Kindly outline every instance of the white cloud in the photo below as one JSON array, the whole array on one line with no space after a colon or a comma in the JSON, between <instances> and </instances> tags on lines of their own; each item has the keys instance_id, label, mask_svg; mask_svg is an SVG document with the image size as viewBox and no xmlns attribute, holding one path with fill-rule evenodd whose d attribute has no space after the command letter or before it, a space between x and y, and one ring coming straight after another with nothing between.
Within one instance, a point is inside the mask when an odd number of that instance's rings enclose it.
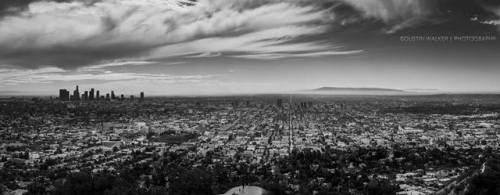
<instances>
[{"instance_id":1,"label":"white cloud","mask_svg":"<svg viewBox=\"0 0 500 195\"><path fill-rule=\"evenodd\" d=\"M34 69L25 69L5 68L0 68L0 80L2 80L5 78L12 76L20 77L30 75L40 74L59 73L65 73L66 71L60 68L52 67L44 67L46 68Z\"/></svg>"},{"instance_id":2,"label":"white cloud","mask_svg":"<svg viewBox=\"0 0 500 195\"><path fill-rule=\"evenodd\" d=\"M191 83L202 82L206 80L211 80L216 78L216 75L172 75L164 74L142 73L117 72L107 71L98 72L85 70L83 71L78 71L70 72L57 68L50 67L35 70L19 69L0 69L0 80L2 80L2 85L38 84L43 83L51 83L71 81L99 81L103 82L120 81L150 81L162 83Z\"/></svg>"},{"instance_id":3,"label":"white cloud","mask_svg":"<svg viewBox=\"0 0 500 195\"><path fill-rule=\"evenodd\" d=\"M154 51L150 56L158 58L166 56L176 56L212 53L231 52L246 53L249 55L258 55L275 56L275 58L282 57L321 56L314 54L329 55L338 55L359 53L359 51L342 51L339 46L330 43L315 41L292 43L290 41L302 36L318 34L325 32L326 26L309 27L305 26L286 26L249 33L233 37L223 37L207 38L188 42L165 46ZM232 57L244 57L245 55L236 54Z\"/></svg>"},{"instance_id":4,"label":"white cloud","mask_svg":"<svg viewBox=\"0 0 500 195\"><path fill-rule=\"evenodd\" d=\"M365 17L378 19L391 26L385 32L391 33L395 32L404 28L411 27L419 24L423 22L425 18L434 12L433 3L438 2L434 0L340 0L353 6L361 12Z\"/></svg>"},{"instance_id":5,"label":"white cloud","mask_svg":"<svg viewBox=\"0 0 500 195\"><path fill-rule=\"evenodd\" d=\"M111 67L128 66L135 66L148 65L157 63L159 62L151 61L112 61L110 62L106 62L102 64L92 65L79 69L82 70L96 70L103 69Z\"/></svg>"},{"instance_id":6,"label":"white cloud","mask_svg":"<svg viewBox=\"0 0 500 195\"><path fill-rule=\"evenodd\" d=\"M365 16L370 17L378 18L386 22L390 22L392 20L410 18L420 15L425 15L431 12L428 8L427 0L371 0L343 0L346 2L363 11Z\"/></svg>"},{"instance_id":7,"label":"white cloud","mask_svg":"<svg viewBox=\"0 0 500 195\"><path fill-rule=\"evenodd\" d=\"M491 11L495 13L497 16L497 18L493 20L484 21L483 23L485 24L496 25L494 26L499 26L499 31L500 29L500 8L496 8L498 9L492 9Z\"/></svg>"},{"instance_id":8,"label":"white cloud","mask_svg":"<svg viewBox=\"0 0 500 195\"><path fill-rule=\"evenodd\" d=\"M20 14L6 17L0 21L0 56L5 55L4 63L17 63L21 61L31 67L39 67L40 59L50 59L42 65L65 67L69 60L78 66L89 65L71 61L75 59L83 59L95 64L105 60L121 60L128 57L146 60L150 58L161 58L181 54L201 54L223 52L242 52L265 53L288 52L315 52L333 49L329 44L312 41L294 44L295 38L323 33L328 29L323 23L328 14L328 10L318 8L314 3L306 4L295 1L265 0L258 1L248 0L200 0L193 6L180 6L179 1L171 0L103 0L89 5L79 1L71 2L53 2L41 1L30 4L27 10ZM27 51L36 54L35 57L11 59L11 56L20 56ZM171 49L179 45L182 49ZM174 54L163 51L174 51ZM115 55L102 55L108 53ZM149 50L153 55L148 55Z\"/></svg>"},{"instance_id":9,"label":"white cloud","mask_svg":"<svg viewBox=\"0 0 500 195\"><path fill-rule=\"evenodd\" d=\"M188 56L188 58L205 58L216 57L221 56L221 53L215 52L216 53L208 52L204 52L206 53L201 53L196 55Z\"/></svg>"},{"instance_id":10,"label":"white cloud","mask_svg":"<svg viewBox=\"0 0 500 195\"><path fill-rule=\"evenodd\" d=\"M484 21L481 23L486 24L500 26L500 20L487 20L489 21Z\"/></svg>"},{"instance_id":11,"label":"white cloud","mask_svg":"<svg viewBox=\"0 0 500 195\"><path fill-rule=\"evenodd\" d=\"M348 55L361 53L364 51L360 50L354 50L350 51L330 51L320 52L300 53L295 53L297 54L289 53L277 53L267 54L269 53L263 54L256 54L236 55L232 57L234 57L252 59L270 60L275 59L289 58L296 57L315 57L333 55Z\"/></svg>"}]
</instances>

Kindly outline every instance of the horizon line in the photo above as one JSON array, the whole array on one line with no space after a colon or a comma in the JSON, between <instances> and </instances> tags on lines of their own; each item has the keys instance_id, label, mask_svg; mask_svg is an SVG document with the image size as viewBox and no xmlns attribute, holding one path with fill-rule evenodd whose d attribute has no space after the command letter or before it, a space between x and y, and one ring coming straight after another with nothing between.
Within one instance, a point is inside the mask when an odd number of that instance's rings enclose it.
<instances>
[{"instance_id":1,"label":"horizon line","mask_svg":"<svg viewBox=\"0 0 500 195\"><path fill-rule=\"evenodd\" d=\"M267 92L245 93L211 93L189 94L154 94L148 95L145 91L146 98L157 97L206 97L243 96L276 95L315 95L338 96L415 96L438 95L500 95L500 91L446 91L420 92L405 91L397 92L390 92L372 93L368 92L364 93L347 93L323 92L319 91L315 92L305 92L309 90L296 90L298 91L280 92ZM0 98L25 97L58 97L58 94L54 93L55 94L20 94L5 94L1 91ZM124 96L129 97L130 93Z\"/></svg>"}]
</instances>

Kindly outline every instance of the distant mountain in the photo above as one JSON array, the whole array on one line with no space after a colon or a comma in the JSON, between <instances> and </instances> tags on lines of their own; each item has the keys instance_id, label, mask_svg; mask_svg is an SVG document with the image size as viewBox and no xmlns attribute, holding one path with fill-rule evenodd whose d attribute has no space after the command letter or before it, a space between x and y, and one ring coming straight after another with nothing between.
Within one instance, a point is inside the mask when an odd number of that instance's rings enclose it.
<instances>
[{"instance_id":1,"label":"distant mountain","mask_svg":"<svg viewBox=\"0 0 500 195\"><path fill-rule=\"evenodd\" d=\"M314 89L311 91L321 91L340 92L405 92L405 91L397 89L381 88L350 88L332 87L323 87L321 88Z\"/></svg>"},{"instance_id":2,"label":"distant mountain","mask_svg":"<svg viewBox=\"0 0 500 195\"><path fill-rule=\"evenodd\" d=\"M405 89L405 91L410 92L425 93L440 93L445 92L438 89L422 88L413 88L411 89Z\"/></svg>"},{"instance_id":3,"label":"distant mountain","mask_svg":"<svg viewBox=\"0 0 500 195\"><path fill-rule=\"evenodd\" d=\"M395 95L410 94L414 92L403 91L405 90L403 90L386 88L354 88L332 87L322 87L317 89L307 90L301 91L301 93L309 94L330 95Z\"/></svg>"},{"instance_id":4,"label":"distant mountain","mask_svg":"<svg viewBox=\"0 0 500 195\"><path fill-rule=\"evenodd\" d=\"M0 96L7 96L22 95L26 95L30 92L17 91L13 90L6 90L4 91L0 91Z\"/></svg>"}]
</instances>

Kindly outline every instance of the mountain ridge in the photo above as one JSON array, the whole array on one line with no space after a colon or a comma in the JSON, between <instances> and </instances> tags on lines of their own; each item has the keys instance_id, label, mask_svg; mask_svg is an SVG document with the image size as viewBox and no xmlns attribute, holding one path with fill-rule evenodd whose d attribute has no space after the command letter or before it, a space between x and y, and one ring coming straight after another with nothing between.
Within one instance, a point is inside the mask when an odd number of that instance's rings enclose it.
<instances>
[{"instance_id":1,"label":"mountain ridge","mask_svg":"<svg viewBox=\"0 0 500 195\"><path fill-rule=\"evenodd\" d=\"M387 88L379 88L361 87L357 88L351 87L319 87L321 88L316 88L308 91L350 91L369 92L405 92L404 90Z\"/></svg>"}]
</instances>

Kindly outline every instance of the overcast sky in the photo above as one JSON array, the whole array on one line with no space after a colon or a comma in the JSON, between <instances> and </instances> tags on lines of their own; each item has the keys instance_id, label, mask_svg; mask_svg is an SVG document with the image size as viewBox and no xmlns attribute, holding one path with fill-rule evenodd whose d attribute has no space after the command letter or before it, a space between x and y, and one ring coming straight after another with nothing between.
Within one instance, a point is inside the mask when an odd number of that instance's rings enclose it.
<instances>
[{"instance_id":1,"label":"overcast sky","mask_svg":"<svg viewBox=\"0 0 500 195\"><path fill-rule=\"evenodd\" d=\"M113 89L118 93L132 94L140 91L156 95L255 93L281 92L324 87L376 87L402 89L436 89L446 91L500 91L500 5L498 0L197 0L0 0L0 94L5 95L57 94L60 88L72 89L77 83L82 89L95 88L105 91Z\"/></svg>"}]
</instances>

